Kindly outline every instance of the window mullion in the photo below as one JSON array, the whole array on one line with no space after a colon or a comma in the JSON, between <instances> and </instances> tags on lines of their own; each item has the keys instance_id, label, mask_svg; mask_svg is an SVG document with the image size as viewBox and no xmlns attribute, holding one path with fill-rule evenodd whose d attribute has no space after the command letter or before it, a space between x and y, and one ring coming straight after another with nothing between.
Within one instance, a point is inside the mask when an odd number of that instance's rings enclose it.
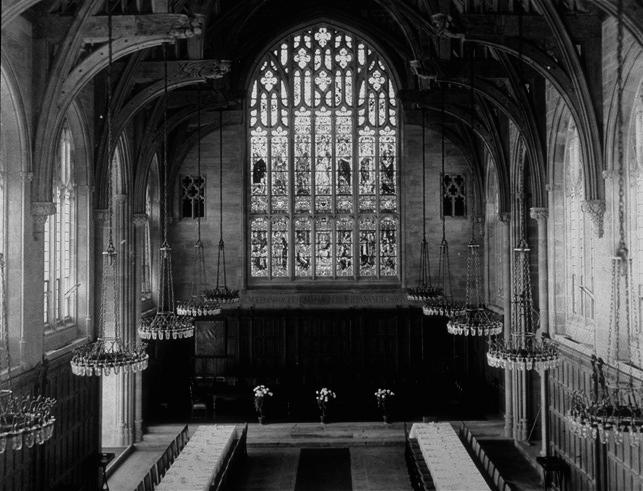
<instances>
[{"instance_id":1,"label":"window mullion","mask_svg":"<svg viewBox=\"0 0 643 491\"><path fill-rule=\"evenodd\" d=\"M288 164L289 184L288 188L289 198L289 215L290 213L289 226L288 264L290 269L290 280L294 281L296 278L295 270L296 266L295 261L295 237L296 233L295 226L296 220L295 197L296 192L295 159L295 138L296 130L294 124L294 84L291 79L286 79L287 101L287 119L288 151ZM288 76L292 76L294 68L291 55L292 45L287 43L288 57Z\"/></svg>"},{"instance_id":2,"label":"window mullion","mask_svg":"<svg viewBox=\"0 0 643 491\"><path fill-rule=\"evenodd\" d=\"M273 205L272 186L272 111L270 107L271 102L269 94L267 94L267 107L268 113L266 133L267 137L267 161L266 165L267 169L267 208L268 212L267 229L267 248L268 278L273 280L272 267L273 258L272 253L272 226L273 212L272 205Z\"/></svg>"},{"instance_id":3,"label":"window mullion","mask_svg":"<svg viewBox=\"0 0 643 491\"><path fill-rule=\"evenodd\" d=\"M316 110L314 102L314 69L310 69L311 77L311 105L309 108L311 116L310 134L311 148L310 178L311 186L311 204L310 208L311 218L311 253L312 275L313 280L317 278L316 271L317 246L316 239L317 230L316 223L317 218L316 207L316 165L317 161L316 148L316 140L317 136L316 127ZM305 106L304 88L302 91L302 106ZM314 49L310 49L311 57L314 61Z\"/></svg>"}]
</instances>

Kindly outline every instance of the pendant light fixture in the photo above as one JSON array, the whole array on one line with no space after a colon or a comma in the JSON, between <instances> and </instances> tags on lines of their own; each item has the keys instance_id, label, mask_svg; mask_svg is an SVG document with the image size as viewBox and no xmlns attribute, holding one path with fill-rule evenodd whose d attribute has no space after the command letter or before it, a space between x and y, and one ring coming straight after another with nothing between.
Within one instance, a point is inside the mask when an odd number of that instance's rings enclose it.
<instances>
[{"instance_id":1,"label":"pendant light fixture","mask_svg":"<svg viewBox=\"0 0 643 491\"><path fill-rule=\"evenodd\" d=\"M222 306L237 304L240 299L238 290L230 289L227 285L226 263L225 256L225 247L223 237L223 122L222 111L219 111L219 213L219 226L220 238L218 246L217 269L217 280L215 289L206 290L205 297L215 302Z\"/></svg>"},{"instance_id":2,"label":"pendant light fixture","mask_svg":"<svg viewBox=\"0 0 643 491\"><path fill-rule=\"evenodd\" d=\"M148 355L145 350L145 345L137 345L131 346L120 338L119 313L119 303L116 279L116 262L117 254L113 242L113 199L111 190L112 170L112 152L114 147L112 131L112 111L111 107L112 93L112 15L110 6L108 1L107 5L108 15L108 63L106 73L106 110L107 156L106 191L108 203L108 238L106 250L102 253L103 257L103 267L101 285L101 301L97 317L99 337L93 342L80 347L74 351L71 361L71 369L73 374L81 376L107 376L113 373L117 375L120 371L127 372L136 372L144 370L148 363ZM105 326L110 321L112 325L113 337L105 337ZM113 320L105 319L110 305L113 309Z\"/></svg>"},{"instance_id":3,"label":"pendant light fixture","mask_svg":"<svg viewBox=\"0 0 643 491\"><path fill-rule=\"evenodd\" d=\"M36 444L41 445L52 437L54 429L55 418L52 413L53 407L56 403L55 399L39 395L34 397L19 395L13 392L12 385L10 346L7 319L7 302L4 254L0 254L0 334L7 374L4 384L4 388L0 389L0 455L6 451L19 451L25 447L30 448Z\"/></svg>"},{"instance_id":4,"label":"pendant light fixture","mask_svg":"<svg viewBox=\"0 0 643 491\"><path fill-rule=\"evenodd\" d=\"M482 295L480 249L480 245L475 239L474 231L475 227L473 222L471 240L468 245L466 291L466 299L465 312L448 320L447 327L448 332L453 335L476 336L494 336L500 334L503 329L503 324L494 313L490 312L482 302Z\"/></svg>"},{"instance_id":5,"label":"pendant light fixture","mask_svg":"<svg viewBox=\"0 0 643 491\"><path fill-rule=\"evenodd\" d=\"M409 301L426 302L436 300L442 293L441 289L432 285L430 274L429 250L426 235L426 147L425 138L426 130L425 126L426 116L426 110L422 107L422 211L422 217L423 237L420 246L420 272L417 285L413 288L409 288L407 292L407 297Z\"/></svg>"},{"instance_id":6,"label":"pendant light fixture","mask_svg":"<svg viewBox=\"0 0 643 491\"><path fill-rule=\"evenodd\" d=\"M441 143L441 164L440 187L441 193L440 198L441 210L442 239L440 244L439 253L437 287L441 293L425 301L423 307L423 312L425 316L440 317L452 317L460 314L464 312L463 306L454 300L451 275L448 243L446 239L445 212L443 204L444 200L445 153L445 131L444 102L445 96L443 84L442 89L442 96L441 119L442 126Z\"/></svg>"},{"instance_id":7,"label":"pendant light fixture","mask_svg":"<svg viewBox=\"0 0 643 491\"><path fill-rule=\"evenodd\" d=\"M201 217L203 214L200 208L196 218L197 222L197 239L194 245L194 251L192 281L191 286L191 297L189 301L181 302L177 305L177 315L189 315L194 318L202 318L215 316L221 314L221 307L216 301L205 296L205 291L207 291L206 270L204 248L201 238ZM197 92L198 105L197 110L197 178L205 185L201 171L201 87L199 84Z\"/></svg>"},{"instance_id":8,"label":"pendant light fixture","mask_svg":"<svg viewBox=\"0 0 643 491\"><path fill-rule=\"evenodd\" d=\"M175 311L175 303L172 264L172 250L169 244L167 236L169 215L168 210L168 177L167 126L168 78L167 55L167 44L163 44L164 68L164 104L163 127L163 181L162 185L163 199L163 213L162 242L160 251L159 305L156 313L152 319L142 318L139 325L138 331L140 338L148 340L173 340L193 337L194 332L193 318L186 315L178 315Z\"/></svg>"},{"instance_id":9,"label":"pendant light fixture","mask_svg":"<svg viewBox=\"0 0 643 491\"><path fill-rule=\"evenodd\" d=\"M487 356L488 363L491 367L520 370L545 370L555 368L559 361L559 354L555 345L547 339L540 336L536 333L537 325L537 314L533 305L530 269L530 249L525 238L524 225L524 189L519 198L519 245L514 250L514 273L513 282L512 319L509 338L506 342L501 336L490 341Z\"/></svg>"},{"instance_id":10,"label":"pendant light fixture","mask_svg":"<svg viewBox=\"0 0 643 491\"><path fill-rule=\"evenodd\" d=\"M480 244L476 241L475 232L475 220L472 215L471 239L468 245L465 311L449 320L447 324L447 331L453 335L476 336L485 336L496 335L502 332L503 325L492 312L488 311L482 301L481 267L480 256ZM468 58L470 66L470 126L475 142L475 73L474 69L475 63L473 46L471 45Z\"/></svg>"},{"instance_id":11,"label":"pendant light fixture","mask_svg":"<svg viewBox=\"0 0 643 491\"><path fill-rule=\"evenodd\" d=\"M617 79L616 83L617 101L616 114L618 190L618 223L619 239L615 255L612 259L611 278L610 316L608 334L607 363L616 366L615 387L608 387L603 369L604 361L595 355L592 356L593 373L592 378L593 388L591 396L581 392L574 392L568 418L573 433L586 438L597 439L603 444L607 444L612 438L616 444L622 443L624 434L628 434L631 444L639 446L643 429L643 389L638 381L635 387L632 371L632 353L638 352L638 366L641 366L640 340L638 334L632 341L632 321L630 317L634 297L631 282L632 275L631 264L625 239L625 175L623 121L622 105L623 89L623 0L618 0L617 15ZM625 323L625 345L629 359L624 361L630 366L629 380L623 383L618 365L621 348L621 322Z\"/></svg>"}]
</instances>

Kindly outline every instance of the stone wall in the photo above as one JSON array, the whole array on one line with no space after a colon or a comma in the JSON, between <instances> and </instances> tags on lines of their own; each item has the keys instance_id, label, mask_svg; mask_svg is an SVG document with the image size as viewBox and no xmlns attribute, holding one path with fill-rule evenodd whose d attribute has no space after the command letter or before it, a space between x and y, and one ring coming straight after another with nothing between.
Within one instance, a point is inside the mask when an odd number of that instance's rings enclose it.
<instances>
[{"instance_id":1,"label":"stone wall","mask_svg":"<svg viewBox=\"0 0 643 491\"><path fill-rule=\"evenodd\" d=\"M246 266L247 222L245 196L245 164L246 147L244 119L238 111L224 112L223 186L223 219L228 285L242 290L242 306L270 307L272 293L258 293L247 287ZM418 124L406 123L401 131L400 190L400 256L402 266L399 287L414 286L418 280L420 243L422 237L421 146L421 128ZM467 217L446 217L446 236L449 241L454 294L463 299L466 277L466 263L467 245L471 235L471 213L479 208L473 197L474 177L461 150L446 140L446 172L464 173L467 180ZM201 220L202 239L206 253L207 278L213 287L216 282L217 247L219 237L219 165L218 161L219 139L218 130L202 137L201 167L206 179L206 205L205 218ZM430 245L430 258L433 274L437 273L439 243L442 235L440 216L440 138L438 133L427 130L426 181L427 204L426 217L427 238ZM173 256L176 298L183 298L190 294L194 243L196 239L196 220L175 218L170 226L170 237L174 252ZM290 306L304 307L318 305L322 302L329 307L344 307L379 304L380 300L360 299L360 287L342 288L342 298L310 301L299 297L287 300L275 297L272 306L279 308ZM173 209L175 217L179 216L180 175L196 174L196 147L188 153L181 166L175 184ZM399 289L388 287L381 298L388 300L380 306L402 305L408 303ZM287 291L290 286L280 288Z\"/></svg>"}]
</instances>

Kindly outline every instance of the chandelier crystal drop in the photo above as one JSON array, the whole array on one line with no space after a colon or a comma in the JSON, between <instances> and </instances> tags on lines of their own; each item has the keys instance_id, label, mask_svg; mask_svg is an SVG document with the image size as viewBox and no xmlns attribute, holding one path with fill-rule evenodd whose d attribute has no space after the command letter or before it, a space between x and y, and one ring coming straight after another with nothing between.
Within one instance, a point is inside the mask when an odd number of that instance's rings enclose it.
<instances>
[{"instance_id":1,"label":"chandelier crystal drop","mask_svg":"<svg viewBox=\"0 0 643 491\"><path fill-rule=\"evenodd\" d=\"M229 306L240 303L239 291L229 288L227 284L226 264L225 253L225 246L223 238L223 121L222 112L219 110L219 208L219 226L220 238L218 246L216 285L214 289L205 290L204 295L206 299L217 303L222 306Z\"/></svg>"},{"instance_id":2,"label":"chandelier crystal drop","mask_svg":"<svg viewBox=\"0 0 643 491\"><path fill-rule=\"evenodd\" d=\"M510 370L536 370L541 371L555 368L560 360L558 350L554 343L536 333L537 315L533 306L531 281L529 267L530 263L529 256L530 250L524 237L518 247L513 250L515 254L512 309L512 322L510 332L507 340L499 337L490 340L487 355L488 366ZM522 209L520 230L522 236Z\"/></svg>"},{"instance_id":3,"label":"chandelier crystal drop","mask_svg":"<svg viewBox=\"0 0 643 491\"><path fill-rule=\"evenodd\" d=\"M479 254L480 245L473 240L468 244L467 269L466 298L466 307L464 312L448 320L447 327L448 332L453 335L474 336L494 336L500 334L503 329L503 323L496 317L498 316L488 310L481 300L481 295L480 252Z\"/></svg>"},{"instance_id":4,"label":"chandelier crystal drop","mask_svg":"<svg viewBox=\"0 0 643 491\"><path fill-rule=\"evenodd\" d=\"M178 303L176 310L177 314L181 316L189 316L195 318L206 318L216 316L221 314L222 310L218 302L206 296L207 287L206 278L206 266L204 248L201 238L201 217L202 213L198 213L196 218L197 222L197 237L194 247L193 272L192 273L191 296L189 300ZM201 89L199 84L198 94L197 117L197 176L202 179L201 168Z\"/></svg>"},{"instance_id":5,"label":"chandelier crystal drop","mask_svg":"<svg viewBox=\"0 0 643 491\"><path fill-rule=\"evenodd\" d=\"M422 110L422 196L423 200L422 207L422 213L423 235L420 248L420 271L417 286L407 289L407 297L409 301L420 302L429 302L434 300L441 296L442 291L439 287L432 285L430 273L429 249L426 234L426 159L425 128L426 112L424 108Z\"/></svg>"},{"instance_id":6,"label":"chandelier crystal drop","mask_svg":"<svg viewBox=\"0 0 643 491\"><path fill-rule=\"evenodd\" d=\"M71 368L72 374L80 376L107 376L113 374L143 371L148 365L148 355L145 350L145 345L139 344L131 345L120 338L118 289L116 282L117 275L116 264L117 254L113 242L113 197L111 193L113 140L112 135L112 111L111 107L112 93L112 18L111 9L108 5L108 60L106 82L106 104L107 156L106 193L108 201L108 236L106 249L103 253L103 267L101 285L101 301L98 313L98 337L94 342L81 346L73 352L71 360ZM106 325L109 325L110 337L105 337ZM110 304L113 308L111 318L107 318Z\"/></svg>"},{"instance_id":7,"label":"chandelier crystal drop","mask_svg":"<svg viewBox=\"0 0 643 491\"><path fill-rule=\"evenodd\" d=\"M610 312L608 332L607 363L615 367L615 382L611 387L607 382L603 368L605 363L602 358L592 355L592 395L579 391L573 392L570 410L566 416L572 432L576 435L606 444L612 439L616 445L623 443L626 434L631 445L639 447L643 430L643 388L640 381L635 381L632 371L633 355L638 354L638 366L641 366L640 332L636 329L633 334L635 323L631 318L631 307L635 300L635 293L632 287L632 265L625 239L625 197L626 193L625 181L624 145L622 104L623 88L623 0L618 0L617 29L617 72L616 89L617 99L616 106L617 156L615 167L618 173L618 225L619 241L612 261L611 280ZM625 353L624 363L630 367L629 380L625 382L621 381L621 369L618 362ZM625 345L622 349L626 352L621 354L621 323L625 323Z\"/></svg>"},{"instance_id":8,"label":"chandelier crystal drop","mask_svg":"<svg viewBox=\"0 0 643 491\"><path fill-rule=\"evenodd\" d=\"M167 44L163 44L164 68L164 104L163 127L163 180L162 184L163 200L163 225L162 229L163 239L160 249L159 304L157 311L152 318L141 318L138 329L138 333L141 338L147 340L173 340L189 338L194 335L194 325L192 316L176 314L172 261L172 250L167 239L168 219L168 177L167 124L168 81Z\"/></svg>"},{"instance_id":9,"label":"chandelier crystal drop","mask_svg":"<svg viewBox=\"0 0 643 491\"><path fill-rule=\"evenodd\" d=\"M6 311L7 307L4 254L0 254L0 287L2 291L0 298L0 333L2 345L1 350L8 375L6 382L8 388L0 389L0 455L6 451L19 451L25 447L32 448L34 444L42 445L53 436L55 418L52 413L56 400L51 397L23 395L14 393L11 386L11 359L9 347L9 337Z\"/></svg>"}]
</instances>

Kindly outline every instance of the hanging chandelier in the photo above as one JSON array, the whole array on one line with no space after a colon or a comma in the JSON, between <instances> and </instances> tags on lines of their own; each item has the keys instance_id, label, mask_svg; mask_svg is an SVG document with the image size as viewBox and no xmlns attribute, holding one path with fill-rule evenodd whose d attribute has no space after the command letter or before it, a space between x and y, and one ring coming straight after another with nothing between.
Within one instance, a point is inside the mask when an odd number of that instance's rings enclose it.
<instances>
[{"instance_id":1,"label":"hanging chandelier","mask_svg":"<svg viewBox=\"0 0 643 491\"><path fill-rule=\"evenodd\" d=\"M167 45L163 44L164 66L164 104L163 127L163 181L162 185L163 197L163 239L160 250L159 305L156 314L151 318L142 318L139 324L138 333L142 339L150 340L173 340L193 337L194 331L193 318L188 315L180 315L175 312L175 306L174 287L172 269L172 250L167 239L168 219L168 179L167 124L168 79L167 60Z\"/></svg>"},{"instance_id":2,"label":"hanging chandelier","mask_svg":"<svg viewBox=\"0 0 643 491\"><path fill-rule=\"evenodd\" d=\"M201 238L201 219L202 213L198 212L196 217L197 223L197 239L194 245L194 249L193 268L191 290L191 298L183 302L179 302L176 309L177 314L181 316L189 316L195 318L205 318L219 315L222 311L220 305L213 299L206 297L205 291L207 291L206 278L206 270L204 248ZM197 174L199 179L202 179L201 168L201 87L199 84L198 91L197 118Z\"/></svg>"},{"instance_id":3,"label":"hanging chandelier","mask_svg":"<svg viewBox=\"0 0 643 491\"><path fill-rule=\"evenodd\" d=\"M425 123L426 117L425 110L423 107L422 112L422 199L423 197L422 212L423 236L420 247L420 269L418 281L416 286L407 290L407 297L409 301L426 302L434 300L442 294L442 290L436 286L432 285L430 274L429 249L426 237L426 166Z\"/></svg>"},{"instance_id":4,"label":"hanging chandelier","mask_svg":"<svg viewBox=\"0 0 643 491\"><path fill-rule=\"evenodd\" d=\"M607 361L616 367L615 386L608 387L603 369L604 361L592 354L592 391L591 396L579 391L573 392L570 410L567 417L572 433L585 438L598 439L603 444L607 444L612 438L616 444L621 444L626 433L632 445L640 445L643 428L643 389L640 382L635 383L631 369L633 352L638 351L638 365L641 365L640 339L637 332L632 343L632 324L630 307L634 301L634 293L631 287L631 262L625 240L625 178L622 100L623 92L623 0L618 0L617 29L617 80L616 85L617 97L616 118L617 140L618 200L619 240L615 255L612 259L611 280L610 315L608 334ZM621 348L621 318L625 324L625 346L629 355L626 361L630 368L629 380L623 383L618 365ZM612 344L615 344L615 355L612 356ZM594 349L596 353L596 338Z\"/></svg>"},{"instance_id":5,"label":"hanging chandelier","mask_svg":"<svg viewBox=\"0 0 643 491\"><path fill-rule=\"evenodd\" d=\"M555 345L548 338L542 338L536 333L537 315L533 306L529 256L530 250L523 236L518 246L514 250L515 256L514 269L511 331L507 340L498 337L490 341L487 356L488 366L512 370L545 370L555 368L559 361L559 354ZM523 235L523 196L520 200L520 237Z\"/></svg>"},{"instance_id":6,"label":"hanging chandelier","mask_svg":"<svg viewBox=\"0 0 643 491\"><path fill-rule=\"evenodd\" d=\"M111 106L112 94L111 82L112 76L112 16L111 9L108 4L108 61L106 77L106 106L107 152L107 177L106 181L108 204L108 239L106 249L103 253L103 271L101 283L101 302L98 314L99 337L93 342L82 346L73 352L71 360L71 370L74 375L83 376L107 376L113 373L117 374L121 371L126 372L136 372L144 370L148 363L148 355L145 350L145 345L137 345L131 346L119 338L119 307L118 292L116 282L116 258L117 254L113 242L113 211L111 190L112 170L112 149L114 148L112 134L112 110ZM105 337L105 326L109 321L105 319L110 302L113 308L112 328L114 333L114 337Z\"/></svg>"},{"instance_id":7,"label":"hanging chandelier","mask_svg":"<svg viewBox=\"0 0 643 491\"><path fill-rule=\"evenodd\" d=\"M503 323L497 319L496 315L489 311L481 301L481 284L479 244L474 241L473 236L471 241L468 245L466 290L466 307L464 312L448 320L447 327L448 332L453 335L476 336L494 336L500 334L503 329Z\"/></svg>"},{"instance_id":8,"label":"hanging chandelier","mask_svg":"<svg viewBox=\"0 0 643 491\"><path fill-rule=\"evenodd\" d=\"M442 208L441 218L442 230L442 238L439 250L437 289L436 295L424 301L423 308L423 314L426 316L439 317L453 317L464 313L464 309L462 304L454 300L452 286L452 279L450 267L449 249L446 237L445 214ZM440 188L442 191L440 198L441 206L443 208L444 182L445 166L445 132L444 109L444 86L442 86L442 98L441 119L442 123L441 146L441 181Z\"/></svg>"},{"instance_id":9,"label":"hanging chandelier","mask_svg":"<svg viewBox=\"0 0 643 491\"><path fill-rule=\"evenodd\" d=\"M209 289L204 292L206 299L217 303L222 306L231 305L239 303L240 299L238 290L230 289L227 285L226 263L225 256L225 246L223 238L223 123L222 112L219 110L219 208L219 226L220 238L218 246L216 285L215 289Z\"/></svg>"},{"instance_id":10,"label":"hanging chandelier","mask_svg":"<svg viewBox=\"0 0 643 491\"><path fill-rule=\"evenodd\" d=\"M0 287L2 291L0 299L0 333L5 363L8 375L6 381L8 388L0 390L0 455L7 450L19 451L25 447L32 448L34 444L41 445L52 437L54 429L55 418L52 413L53 407L56 403L55 399L39 395L35 397L19 395L12 391L11 372L11 359L9 347L9 337L6 310L7 306L5 268L4 255L0 253Z\"/></svg>"}]
</instances>

